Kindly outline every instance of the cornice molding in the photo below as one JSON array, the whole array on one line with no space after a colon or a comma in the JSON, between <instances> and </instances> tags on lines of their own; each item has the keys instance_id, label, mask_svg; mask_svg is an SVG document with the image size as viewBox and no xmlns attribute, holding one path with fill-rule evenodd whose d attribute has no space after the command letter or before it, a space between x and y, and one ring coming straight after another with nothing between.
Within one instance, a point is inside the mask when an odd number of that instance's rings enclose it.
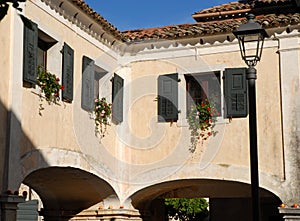
<instances>
[{"instance_id":1,"label":"cornice molding","mask_svg":"<svg viewBox=\"0 0 300 221\"><path fill-rule=\"evenodd\" d=\"M114 50L117 50L114 46L117 42L120 43L122 42L115 37L111 35L101 27L101 25L95 22L89 24L85 23L79 19L77 15L80 11L81 10L77 8L78 12L71 14L67 13L62 6L69 7L71 7L72 3L66 0L65 1L61 1L61 4L57 4L57 1L49 0L40 0L61 16L65 19L72 23L92 37ZM84 12L80 13L85 16L86 16L86 20L92 20L92 18L89 18ZM69 3L69 6L64 6ZM97 29L94 27L97 26ZM62 4L65 3L67 4Z\"/></svg>"}]
</instances>

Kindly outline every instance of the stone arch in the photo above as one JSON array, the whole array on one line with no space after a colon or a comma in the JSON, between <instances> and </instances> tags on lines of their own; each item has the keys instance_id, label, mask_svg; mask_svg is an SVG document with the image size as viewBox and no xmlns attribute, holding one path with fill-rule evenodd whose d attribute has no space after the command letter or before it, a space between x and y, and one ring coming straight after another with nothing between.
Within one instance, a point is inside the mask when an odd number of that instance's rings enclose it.
<instances>
[{"instance_id":1,"label":"stone arch","mask_svg":"<svg viewBox=\"0 0 300 221\"><path fill-rule=\"evenodd\" d=\"M131 179L133 185L130 188L127 193L128 193L127 198L130 198L154 186L158 186L165 183L186 183L198 181L202 181L206 180L211 182L214 181L233 183L238 183L245 186L250 187L250 169L247 167L238 165L216 164L209 162L205 162L198 164L192 162L187 163L177 170L173 170L177 173L170 174L174 171L167 167L155 168L155 169L142 172L135 177ZM262 190L265 190L275 195L281 199L283 199L283 194L278 189L279 186L282 186L283 182L281 178L268 173L260 172L259 178L260 178L259 184ZM157 177L163 177L163 179L154 179ZM152 180L149 179L150 176Z\"/></svg>"},{"instance_id":2,"label":"stone arch","mask_svg":"<svg viewBox=\"0 0 300 221\"><path fill-rule=\"evenodd\" d=\"M251 197L251 187L249 184L235 181L231 181L212 179L183 179L181 180L176 180L164 182L147 187L135 193L131 197L132 203L135 208L139 208L142 203L146 201L154 199L158 197L169 198L184 197L188 198L197 197L212 197L216 198L239 197ZM260 188L260 194L262 198L267 197L277 197L278 201L281 201L276 195L269 191L263 188Z\"/></svg>"},{"instance_id":3,"label":"stone arch","mask_svg":"<svg viewBox=\"0 0 300 221\"><path fill-rule=\"evenodd\" d=\"M37 170L50 167L70 167L77 168L84 171L88 171L93 174L94 174L108 183L110 182L114 189L115 183L108 181L106 174L110 174L113 179L115 173L106 166L100 162L95 162L83 153L76 151L50 147L51 148L37 148L27 152L20 157L20 161L22 174L20 184L28 175Z\"/></svg>"},{"instance_id":4,"label":"stone arch","mask_svg":"<svg viewBox=\"0 0 300 221\"><path fill-rule=\"evenodd\" d=\"M248 220L248 218L244 219L245 217L251 217L251 188L250 184L236 181L230 181L215 179L183 179L179 180L173 180L152 185L144 188L138 191L131 196L132 205L144 215L149 217L156 216L158 208L162 209L163 198L209 198L213 205L213 207L218 207L212 211L220 211L220 205L225 206L226 208L226 203L232 203L233 207L228 207L234 214L234 210L242 210L242 212L237 220ZM260 189L261 205L265 220L267 220L271 218L275 220L279 219L278 209L277 209L281 202L280 198L268 190L261 187ZM239 208L239 206L243 206L243 208ZM221 209L225 211L225 208ZM163 213L161 210L159 213ZM228 220L225 217L224 220ZM213 220L219 220L218 218Z\"/></svg>"},{"instance_id":5,"label":"stone arch","mask_svg":"<svg viewBox=\"0 0 300 221\"><path fill-rule=\"evenodd\" d=\"M42 215L45 217L45 220L51 220L51 217L60 220L66 220L80 212L102 201L108 197L116 193L109 183L95 175L86 171L77 168L69 167L49 167L36 170L25 177L23 183L35 190L43 202L44 208Z\"/></svg>"},{"instance_id":6,"label":"stone arch","mask_svg":"<svg viewBox=\"0 0 300 221\"><path fill-rule=\"evenodd\" d=\"M23 155L20 162L22 174L19 184L23 183L34 190L39 196L44 206L42 214L46 220L67 220L83 210L87 209L102 201L107 198L112 197L119 198L116 192L117 188L114 182L109 181L103 174L112 173L109 169L100 163L91 161L82 153L74 151L57 148L38 148L30 151Z\"/></svg>"}]
</instances>

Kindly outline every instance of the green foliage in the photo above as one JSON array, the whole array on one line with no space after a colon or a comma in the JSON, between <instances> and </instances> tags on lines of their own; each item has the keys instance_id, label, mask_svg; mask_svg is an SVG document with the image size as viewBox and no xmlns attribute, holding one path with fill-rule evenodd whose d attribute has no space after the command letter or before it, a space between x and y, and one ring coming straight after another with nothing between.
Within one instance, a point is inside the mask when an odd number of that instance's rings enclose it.
<instances>
[{"instance_id":1,"label":"green foliage","mask_svg":"<svg viewBox=\"0 0 300 221\"><path fill-rule=\"evenodd\" d=\"M109 126L109 121L111 114L112 109L112 105L108 103L107 102L105 98L100 98L102 99L97 98L96 100L95 98L95 108L94 106L95 121L96 129L95 127L96 133L98 133L102 136L100 137L104 137L107 127L108 124Z\"/></svg>"},{"instance_id":2,"label":"green foliage","mask_svg":"<svg viewBox=\"0 0 300 221\"><path fill-rule=\"evenodd\" d=\"M37 83L45 97L48 102L52 102L55 103L60 100L59 95L60 90L63 90L64 88L63 86L59 84L60 79L55 75L50 73L51 72L44 70L41 66L40 68L39 66L38 71Z\"/></svg>"},{"instance_id":3,"label":"green foliage","mask_svg":"<svg viewBox=\"0 0 300 221\"><path fill-rule=\"evenodd\" d=\"M201 141L206 140L212 135L214 135L217 133L214 130L216 119L219 113L213 104L213 103L208 102L208 100L206 100L192 107L189 115L188 118L189 127L191 131L191 146L190 151L193 152L195 151L197 143Z\"/></svg>"},{"instance_id":4,"label":"green foliage","mask_svg":"<svg viewBox=\"0 0 300 221\"><path fill-rule=\"evenodd\" d=\"M57 103L60 99L60 93L59 95L60 90L64 90L64 86L60 85L59 81L61 80L54 74L53 74L46 70L42 67L38 67L37 84L40 88L40 99L42 102L44 97L48 103ZM40 106L39 113L41 116L41 111L44 109L41 103Z\"/></svg>"},{"instance_id":5,"label":"green foliage","mask_svg":"<svg viewBox=\"0 0 300 221\"><path fill-rule=\"evenodd\" d=\"M165 199L165 205L167 218L173 218L177 219L181 221L201 221L205 219L208 215L208 203L205 199L201 198L194 198L190 199L184 198L168 198L170 199Z\"/></svg>"}]
</instances>

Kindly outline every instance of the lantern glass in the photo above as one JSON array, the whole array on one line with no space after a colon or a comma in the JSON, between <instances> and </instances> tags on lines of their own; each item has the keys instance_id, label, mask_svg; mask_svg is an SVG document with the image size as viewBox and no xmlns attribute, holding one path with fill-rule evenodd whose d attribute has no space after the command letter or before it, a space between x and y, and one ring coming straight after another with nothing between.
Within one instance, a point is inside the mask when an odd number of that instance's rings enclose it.
<instances>
[{"instance_id":1,"label":"lantern glass","mask_svg":"<svg viewBox=\"0 0 300 221\"><path fill-rule=\"evenodd\" d=\"M255 66L257 63L261 58L263 45L264 41L264 37L260 33L257 33L253 34L249 34L239 35L238 38L241 54L242 57L248 66Z\"/></svg>"},{"instance_id":2,"label":"lantern glass","mask_svg":"<svg viewBox=\"0 0 300 221\"><path fill-rule=\"evenodd\" d=\"M240 26L237 31L233 32L234 34L237 38L239 42L240 49L241 55L243 59L248 66L255 66L257 63L261 58L264 40L264 38L268 36L266 32L258 23L253 20L255 15L249 14L247 17L248 20L247 23L240 25Z\"/></svg>"}]
</instances>

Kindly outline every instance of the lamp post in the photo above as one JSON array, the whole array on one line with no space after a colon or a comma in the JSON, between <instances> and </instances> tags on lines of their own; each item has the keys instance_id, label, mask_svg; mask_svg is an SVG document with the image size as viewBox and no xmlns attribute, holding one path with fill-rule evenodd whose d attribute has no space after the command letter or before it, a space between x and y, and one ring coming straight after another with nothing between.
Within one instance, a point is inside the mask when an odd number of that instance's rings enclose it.
<instances>
[{"instance_id":1,"label":"lamp post","mask_svg":"<svg viewBox=\"0 0 300 221\"><path fill-rule=\"evenodd\" d=\"M249 113L249 127L250 149L250 159L251 181L252 210L253 221L260 221L260 210L259 187L259 179L258 162L257 139L257 130L256 107L256 91L255 84L257 76L255 67L258 61L260 61L264 42L264 38L268 36L266 32L258 23L254 21L255 16L252 14L248 14L247 17L248 20L247 23L240 25L238 29L235 31L233 33L238 40L241 54L242 58L248 66L247 73L246 77L248 82L248 91Z\"/></svg>"}]
</instances>

